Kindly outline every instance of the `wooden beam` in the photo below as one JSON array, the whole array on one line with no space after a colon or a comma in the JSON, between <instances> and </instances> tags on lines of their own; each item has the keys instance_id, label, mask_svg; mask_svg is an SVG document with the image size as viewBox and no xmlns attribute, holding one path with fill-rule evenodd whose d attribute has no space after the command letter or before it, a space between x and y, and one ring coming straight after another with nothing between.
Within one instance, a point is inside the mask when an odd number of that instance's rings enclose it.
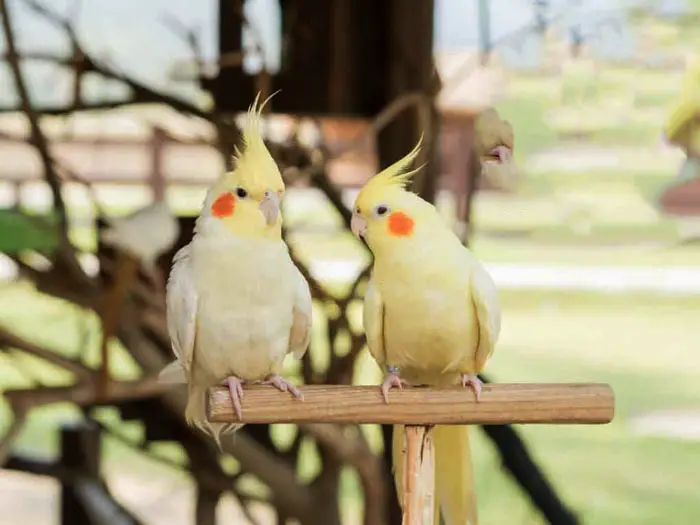
<instances>
[{"instance_id":1,"label":"wooden beam","mask_svg":"<svg viewBox=\"0 0 700 525\"><path fill-rule=\"evenodd\" d=\"M416 387L390 391L389 405L384 403L378 386L306 385L301 387L305 398L303 402L268 386L257 385L245 388L242 423L358 423L422 425L447 424L497 424L520 423L559 424L599 424L611 422L614 414L614 394L609 385L589 383L575 384L533 384L487 384L483 386L481 400L477 403L471 390L458 387L440 389ZM207 409L208 419L213 422L238 422L233 410L228 388L216 387L209 390Z\"/></svg>"}]
</instances>

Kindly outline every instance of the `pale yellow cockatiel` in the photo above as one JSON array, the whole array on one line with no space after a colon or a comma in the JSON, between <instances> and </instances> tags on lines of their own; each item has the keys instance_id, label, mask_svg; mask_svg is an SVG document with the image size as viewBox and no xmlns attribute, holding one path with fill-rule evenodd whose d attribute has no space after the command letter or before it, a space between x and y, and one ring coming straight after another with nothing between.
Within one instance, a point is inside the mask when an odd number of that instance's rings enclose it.
<instances>
[{"instance_id":1,"label":"pale yellow cockatiel","mask_svg":"<svg viewBox=\"0 0 700 525\"><path fill-rule=\"evenodd\" d=\"M221 383L228 385L235 410L240 418L244 383L264 382L302 399L302 393L291 383L280 376L285 356L289 353L300 359L309 345L312 305L308 284L292 260L281 234L282 222L279 207L285 188L280 172L262 139L260 113L264 104L259 105L257 96L248 113L243 132L243 147L236 150L234 170L222 175L209 190L196 224L194 238L175 255L167 287L167 322L173 351L178 359L161 371L160 380L164 382L186 382L190 388L185 416L188 422L212 434L218 443L222 432L241 425L212 424L206 420L205 399L207 389Z\"/></svg>"},{"instance_id":2,"label":"pale yellow cockatiel","mask_svg":"<svg viewBox=\"0 0 700 525\"><path fill-rule=\"evenodd\" d=\"M482 385L477 376L493 352L500 331L501 317L496 286L487 271L444 222L434 206L403 188L415 171L405 172L420 151L420 142L411 153L372 178L359 192L353 212L351 227L354 234L365 239L374 256L374 263L364 302L364 325L370 352L387 374L381 389L386 401L391 387L406 384L440 386L458 384L473 387L478 401ZM467 426L437 426L433 430L436 463L435 512L441 512L447 525L477 525L477 513ZM393 459L397 489L401 500L403 480L404 431L400 425L394 428Z\"/></svg>"}]
</instances>

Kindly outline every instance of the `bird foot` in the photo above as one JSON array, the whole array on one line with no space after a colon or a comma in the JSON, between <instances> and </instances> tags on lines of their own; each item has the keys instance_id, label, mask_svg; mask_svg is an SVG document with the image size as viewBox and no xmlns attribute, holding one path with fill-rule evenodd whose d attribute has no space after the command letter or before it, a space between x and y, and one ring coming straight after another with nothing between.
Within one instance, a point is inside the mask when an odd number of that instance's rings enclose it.
<instances>
[{"instance_id":1,"label":"bird foot","mask_svg":"<svg viewBox=\"0 0 700 525\"><path fill-rule=\"evenodd\" d=\"M402 389L404 385L409 385L406 381L399 377L398 369L393 371L389 371L387 375L384 378L381 388L382 395L385 403L388 403L389 401L388 397L389 391L392 387L396 387Z\"/></svg>"},{"instance_id":2,"label":"bird foot","mask_svg":"<svg viewBox=\"0 0 700 525\"><path fill-rule=\"evenodd\" d=\"M242 409L241 402L244 396L242 385L246 382L244 380L235 376L230 376L223 381L224 385L228 386L235 412L240 421L242 418Z\"/></svg>"},{"instance_id":3,"label":"bird foot","mask_svg":"<svg viewBox=\"0 0 700 525\"><path fill-rule=\"evenodd\" d=\"M292 383L278 374L272 374L264 380L259 383L267 385L273 385L282 392L289 392L293 397L303 401L304 399L303 393Z\"/></svg>"},{"instance_id":4,"label":"bird foot","mask_svg":"<svg viewBox=\"0 0 700 525\"><path fill-rule=\"evenodd\" d=\"M463 387L470 387L474 391L477 403L480 399L483 382L478 378L478 376L474 374L463 373L461 376L461 383Z\"/></svg>"}]
</instances>

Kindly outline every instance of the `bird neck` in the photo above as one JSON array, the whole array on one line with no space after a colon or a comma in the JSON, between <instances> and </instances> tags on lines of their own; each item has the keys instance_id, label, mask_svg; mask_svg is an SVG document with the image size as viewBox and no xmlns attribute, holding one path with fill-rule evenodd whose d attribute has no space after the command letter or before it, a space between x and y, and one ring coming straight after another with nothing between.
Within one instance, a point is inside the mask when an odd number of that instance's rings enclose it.
<instances>
[{"instance_id":1,"label":"bird neck","mask_svg":"<svg viewBox=\"0 0 700 525\"><path fill-rule=\"evenodd\" d=\"M226 223L222 220L205 213L204 213L197 218L195 225L195 235L201 238L222 243L235 242L246 240L252 243L256 242L277 244L282 242L281 225L281 220L276 225L264 229L256 228L254 232L245 222L231 223Z\"/></svg>"}]
</instances>

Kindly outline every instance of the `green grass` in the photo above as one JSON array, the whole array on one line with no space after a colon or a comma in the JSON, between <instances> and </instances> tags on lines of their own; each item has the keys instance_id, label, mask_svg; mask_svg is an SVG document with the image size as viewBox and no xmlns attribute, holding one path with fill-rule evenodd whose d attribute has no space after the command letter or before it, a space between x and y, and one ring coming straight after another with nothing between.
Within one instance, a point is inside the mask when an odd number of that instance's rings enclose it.
<instances>
[{"instance_id":1,"label":"green grass","mask_svg":"<svg viewBox=\"0 0 700 525\"><path fill-rule=\"evenodd\" d=\"M700 503L691 491L683 488L700 464L694 447L669 440L635 437L625 427L629 417L647 410L674 408L698 409L695 379L699 369L693 357L693 326L700 311L700 299L663 299L645 296L611 296L603 298L595 294L505 294L504 329L500 347L488 370L498 381L608 381L616 391L616 420L607 427L525 427L523 432L556 485L583 514L585 523L607 524L622 523L658 524L662 515L672 523L689 523L686 518L700 513ZM482 455L479 481L486 523L530 523L524 510L521 520L508 519L509 500L517 501L517 495L500 492L501 476ZM662 473L656 474L662 460Z\"/></svg>"}]
</instances>

